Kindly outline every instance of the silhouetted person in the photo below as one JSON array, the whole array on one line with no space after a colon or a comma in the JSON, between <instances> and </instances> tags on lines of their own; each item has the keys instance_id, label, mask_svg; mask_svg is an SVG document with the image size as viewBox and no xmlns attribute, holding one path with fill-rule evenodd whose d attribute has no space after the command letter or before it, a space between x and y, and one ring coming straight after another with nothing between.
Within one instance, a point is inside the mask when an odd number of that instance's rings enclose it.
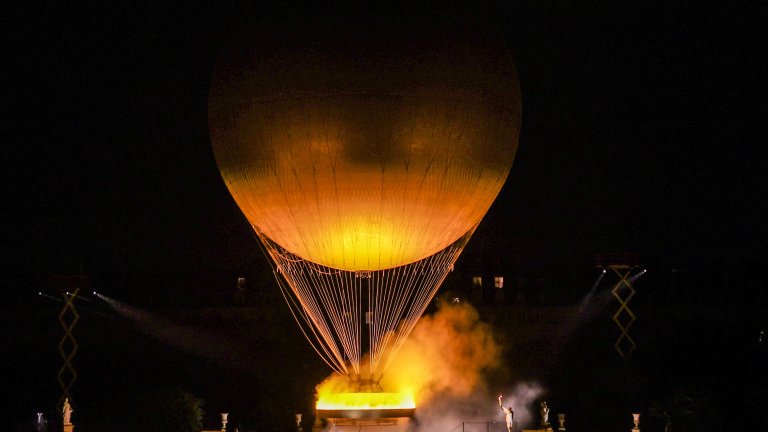
<instances>
[{"instance_id":1,"label":"silhouetted person","mask_svg":"<svg viewBox=\"0 0 768 432\"><path fill-rule=\"evenodd\" d=\"M501 409L505 414L506 427L508 432L513 432L513 426L514 412L511 407L504 407L502 404L502 399L503 395L499 395L498 402Z\"/></svg>"}]
</instances>

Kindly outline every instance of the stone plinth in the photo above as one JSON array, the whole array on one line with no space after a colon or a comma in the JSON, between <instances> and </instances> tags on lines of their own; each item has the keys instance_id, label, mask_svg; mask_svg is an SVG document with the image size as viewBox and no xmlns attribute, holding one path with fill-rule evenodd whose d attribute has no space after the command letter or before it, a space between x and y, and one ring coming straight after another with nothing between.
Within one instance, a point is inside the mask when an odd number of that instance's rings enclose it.
<instances>
[{"instance_id":1,"label":"stone plinth","mask_svg":"<svg viewBox=\"0 0 768 432\"><path fill-rule=\"evenodd\" d=\"M535 429L523 429L522 432L553 432L553 428L550 426L542 426L542 427Z\"/></svg>"},{"instance_id":2,"label":"stone plinth","mask_svg":"<svg viewBox=\"0 0 768 432\"><path fill-rule=\"evenodd\" d=\"M73 432L74 430L74 425L70 423L71 424L64 424L63 427L63 432Z\"/></svg>"}]
</instances>

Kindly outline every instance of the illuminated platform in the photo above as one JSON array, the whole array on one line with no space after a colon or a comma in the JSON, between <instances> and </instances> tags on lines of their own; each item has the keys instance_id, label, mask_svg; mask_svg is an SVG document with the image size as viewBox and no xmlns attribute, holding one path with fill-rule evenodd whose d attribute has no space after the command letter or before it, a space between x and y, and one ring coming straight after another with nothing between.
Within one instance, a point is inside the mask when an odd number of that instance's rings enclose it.
<instances>
[{"instance_id":1,"label":"illuminated platform","mask_svg":"<svg viewBox=\"0 0 768 432\"><path fill-rule=\"evenodd\" d=\"M411 419L407 418L398 418L396 419L357 420L343 419L331 419L327 420L325 429L317 429L317 431L332 432L405 432L412 431Z\"/></svg>"},{"instance_id":2,"label":"illuminated platform","mask_svg":"<svg viewBox=\"0 0 768 432\"><path fill-rule=\"evenodd\" d=\"M400 393L335 393L322 395L317 404L317 417L322 420L329 427L325 430L336 430L341 431L353 427L355 431L362 430L403 430L414 416L415 404L412 395Z\"/></svg>"},{"instance_id":3,"label":"illuminated platform","mask_svg":"<svg viewBox=\"0 0 768 432\"><path fill-rule=\"evenodd\" d=\"M377 409L359 409L347 408L349 409L317 410L317 414L320 418L327 419L336 419L335 423L339 424L339 420L379 420L403 418L412 418L414 415L415 408L399 408Z\"/></svg>"},{"instance_id":4,"label":"illuminated platform","mask_svg":"<svg viewBox=\"0 0 768 432\"><path fill-rule=\"evenodd\" d=\"M318 411L349 410L400 410L402 409L411 410L415 409L415 403L413 395L409 393L366 392L365 392L347 393L325 393L321 394L317 402L316 407Z\"/></svg>"}]
</instances>

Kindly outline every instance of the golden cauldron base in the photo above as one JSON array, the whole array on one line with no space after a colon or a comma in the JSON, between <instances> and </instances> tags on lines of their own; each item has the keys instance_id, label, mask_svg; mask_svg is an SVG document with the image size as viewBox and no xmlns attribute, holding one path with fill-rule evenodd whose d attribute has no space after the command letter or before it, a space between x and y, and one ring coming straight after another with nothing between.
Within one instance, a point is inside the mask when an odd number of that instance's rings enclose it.
<instances>
[{"instance_id":1,"label":"golden cauldron base","mask_svg":"<svg viewBox=\"0 0 768 432\"><path fill-rule=\"evenodd\" d=\"M317 412L318 417L325 419L363 420L378 420L385 419L412 418L415 410L412 408L390 408L386 409L338 409L326 410L318 409Z\"/></svg>"},{"instance_id":2,"label":"golden cauldron base","mask_svg":"<svg viewBox=\"0 0 768 432\"><path fill-rule=\"evenodd\" d=\"M329 418L325 418L325 428L321 430L328 432L350 432L354 431L387 432L404 432L410 430L410 426L412 421L410 417L381 417L377 418L373 417L361 418L342 418L333 417ZM369 411L378 411L376 410L366 410Z\"/></svg>"}]
</instances>

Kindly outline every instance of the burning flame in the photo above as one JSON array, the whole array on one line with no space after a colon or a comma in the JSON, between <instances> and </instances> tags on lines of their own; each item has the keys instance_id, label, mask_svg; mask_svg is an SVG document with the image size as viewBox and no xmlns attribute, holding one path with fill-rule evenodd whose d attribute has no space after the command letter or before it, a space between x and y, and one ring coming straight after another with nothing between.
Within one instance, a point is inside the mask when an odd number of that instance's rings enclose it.
<instances>
[{"instance_id":1,"label":"burning flame","mask_svg":"<svg viewBox=\"0 0 768 432\"><path fill-rule=\"evenodd\" d=\"M323 410L356 409L414 409L416 399L422 408L438 395L457 397L463 397L482 387L482 372L497 365L501 351L500 347L495 341L488 326L480 321L477 311L465 304L449 305L441 303L435 315L422 317L406 343L378 383L386 392L359 392L360 386L346 376L334 373L317 386L317 409ZM367 370L361 370L362 377L371 373Z\"/></svg>"},{"instance_id":2,"label":"burning flame","mask_svg":"<svg viewBox=\"0 0 768 432\"><path fill-rule=\"evenodd\" d=\"M316 408L320 410L353 410L376 409L415 409L415 402L413 394L407 393L327 393L319 392Z\"/></svg>"}]
</instances>

